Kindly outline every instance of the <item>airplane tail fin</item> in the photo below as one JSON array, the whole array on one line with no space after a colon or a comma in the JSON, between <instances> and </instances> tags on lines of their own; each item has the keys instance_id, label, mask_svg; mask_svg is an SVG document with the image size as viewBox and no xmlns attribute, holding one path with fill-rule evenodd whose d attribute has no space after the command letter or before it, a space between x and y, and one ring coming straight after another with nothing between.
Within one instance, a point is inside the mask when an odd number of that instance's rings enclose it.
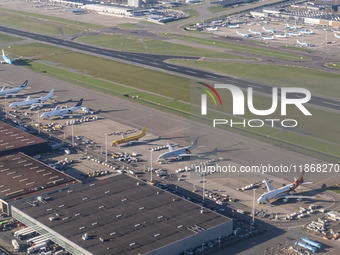
<instances>
[{"instance_id":1,"label":"airplane tail fin","mask_svg":"<svg viewBox=\"0 0 340 255\"><path fill-rule=\"evenodd\" d=\"M75 107L80 107L81 106L83 102L83 98L82 97L78 103L77 103Z\"/></svg>"},{"instance_id":2,"label":"airplane tail fin","mask_svg":"<svg viewBox=\"0 0 340 255\"><path fill-rule=\"evenodd\" d=\"M20 88L24 88L27 87L28 81L27 79L20 87Z\"/></svg>"},{"instance_id":3,"label":"airplane tail fin","mask_svg":"<svg viewBox=\"0 0 340 255\"><path fill-rule=\"evenodd\" d=\"M196 137L194 141L192 143L190 147L190 149L192 149L197 148L198 144L198 138L200 137Z\"/></svg>"},{"instance_id":4,"label":"airplane tail fin","mask_svg":"<svg viewBox=\"0 0 340 255\"><path fill-rule=\"evenodd\" d=\"M143 135L145 135L147 127L148 126L145 126L141 133Z\"/></svg>"},{"instance_id":5,"label":"airplane tail fin","mask_svg":"<svg viewBox=\"0 0 340 255\"><path fill-rule=\"evenodd\" d=\"M2 56L5 56L4 50L2 48Z\"/></svg>"},{"instance_id":6,"label":"airplane tail fin","mask_svg":"<svg viewBox=\"0 0 340 255\"><path fill-rule=\"evenodd\" d=\"M6 87L5 85L4 87L2 87L1 91L4 91Z\"/></svg>"},{"instance_id":7,"label":"airplane tail fin","mask_svg":"<svg viewBox=\"0 0 340 255\"><path fill-rule=\"evenodd\" d=\"M29 101L30 100L30 96L27 96L26 101Z\"/></svg>"},{"instance_id":8,"label":"airplane tail fin","mask_svg":"<svg viewBox=\"0 0 340 255\"><path fill-rule=\"evenodd\" d=\"M49 93L48 93L46 97L50 98L53 97L55 96L53 96L54 90L55 89L51 89Z\"/></svg>"}]
</instances>

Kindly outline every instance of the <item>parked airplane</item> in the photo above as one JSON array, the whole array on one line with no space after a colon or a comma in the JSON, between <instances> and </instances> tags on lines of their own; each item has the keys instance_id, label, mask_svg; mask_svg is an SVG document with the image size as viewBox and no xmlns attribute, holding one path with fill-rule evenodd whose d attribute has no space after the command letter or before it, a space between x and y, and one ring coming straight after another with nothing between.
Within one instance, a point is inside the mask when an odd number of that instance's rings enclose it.
<instances>
[{"instance_id":1,"label":"parked airplane","mask_svg":"<svg viewBox=\"0 0 340 255\"><path fill-rule=\"evenodd\" d=\"M267 191L258 198L258 203L266 203L270 204L270 200L276 199L280 199L282 198L284 202L286 202L291 198L297 198L298 201L300 201L304 198L308 199L312 199L316 197L314 197L297 195L290 195L290 192L293 192L299 185L304 184L309 184L312 182L304 182L303 175L304 177L304 173L303 171L298 179L297 179L292 183L283 187L276 189L274 189L268 180L264 180L265 185L266 183Z\"/></svg>"},{"instance_id":2,"label":"parked airplane","mask_svg":"<svg viewBox=\"0 0 340 255\"><path fill-rule=\"evenodd\" d=\"M257 31L253 31L250 29L249 28L249 32L253 34L262 35L262 33Z\"/></svg>"},{"instance_id":3,"label":"parked airplane","mask_svg":"<svg viewBox=\"0 0 340 255\"><path fill-rule=\"evenodd\" d=\"M140 134L127 137L126 137L124 133L122 133L122 138L114 141L112 142L112 146L114 146L125 143L129 145L133 145L132 144L137 142L135 141L145 136L147 127L145 125L145 127Z\"/></svg>"},{"instance_id":4,"label":"parked airplane","mask_svg":"<svg viewBox=\"0 0 340 255\"><path fill-rule=\"evenodd\" d=\"M337 38L340 38L340 36L335 33L334 32L334 36Z\"/></svg>"},{"instance_id":5,"label":"parked airplane","mask_svg":"<svg viewBox=\"0 0 340 255\"><path fill-rule=\"evenodd\" d=\"M301 42L298 40L297 39L297 43L300 45L308 47L310 46L310 44L306 42Z\"/></svg>"},{"instance_id":6,"label":"parked airplane","mask_svg":"<svg viewBox=\"0 0 340 255\"><path fill-rule=\"evenodd\" d=\"M20 107L33 105L35 104L39 104L55 96L53 96L54 89L52 89L46 96L38 98L30 99L30 96L28 96L26 100L22 101L13 102L13 103L8 106L11 108Z\"/></svg>"},{"instance_id":7,"label":"parked airplane","mask_svg":"<svg viewBox=\"0 0 340 255\"><path fill-rule=\"evenodd\" d=\"M314 34L313 30L307 31L309 30L300 30L299 33L304 34Z\"/></svg>"},{"instance_id":8,"label":"parked airplane","mask_svg":"<svg viewBox=\"0 0 340 255\"><path fill-rule=\"evenodd\" d=\"M291 26L287 24L286 23L286 28L295 30L296 29L298 28L295 26Z\"/></svg>"},{"instance_id":9,"label":"parked airplane","mask_svg":"<svg viewBox=\"0 0 340 255\"><path fill-rule=\"evenodd\" d=\"M239 28L239 24L235 25L229 25L226 27L231 28Z\"/></svg>"},{"instance_id":10,"label":"parked airplane","mask_svg":"<svg viewBox=\"0 0 340 255\"><path fill-rule=\"evenodd\" d=\"M12 60L6 56L4 51L2 48L2 55L3 61L1 61L1 65L3 63L12 64L16 61L18 60L16 59L14 59Z\"/></svg>"},{"instance_id":11,"label":"parked airplane","mask_svg":"<svg viewBox=\"0 0 340 255\"><path fill-rule=\"evenodd\" d=\"M274 36L270 37L262 36L261 39L266 40L274 40Z\"/></svg>"},{"instance_id":12,"label":"parked airplane","mask_svg":"<svg viewBox=\"0 0 340 255\"><path fill-rule=\"evenodd\" d=\"M6 90L5 91L5 87L2 88L0 92L0 96L6 96L4 97L10 96L15 97L17 93L27 88L27 86L28 80L27 80L18 88L14 88Z\"/></svg>"},{"instance_id":13,"label":"parked airplane","mask_svg":"<svg viewBox=\"0 0 340 255\"><path fill-rule=\"evenodd\" d=\"M286 38L287 36L287 34L281 35L283 34L278 34L280 35L273 35L277 38Z\"/></svg>"},{"instance_id":14,"label":"parked airplane","mask_svg":"<svg viewBox=\"0 0 340 255\"><path fill-rule=\"evenodd\" d=\"M81 98L79 102L73 107L68 108L64 109L60 109L58 105L54 110L47 112L43 113L40 117L43 119L54 117L59 117L63 118L65 116L72 116L73 112L80 108L82 108L83 98Z\"/></svg>"},{"instance_id":15,"label":"parked airplane","mask_svg":"<svg viewBox=\"0 0 340 255\"><path fill-rule=\"evenodd\" d=\"M291 32L287 33L287 35L292 36L301 36L301 34L299 33L294 33Z\"/></svg>"},{"instance_id":16,"label":"parked airplane","mask_svg":"<svg viewBox=\"0 0 340 255\"><path fill-rule=\"evenodd\" d=\"M263 27L262 28L265 32L274 33L276 32L274 30L266 29Z\"/></svg>"},{"instance_id":17,"label":"parked airplane","mask_svg":"<svg viewBox=\"0 0 340 255\"><path fill-rule=\"evenodd\" d=\"M240 35L244 37L249 37L249 34L243 33L241 33L236 30L236 34Z\"/></svg>"},{"instance_id":18,"label":"parked airplane","mask_svg":"<svg viewBox=\"0 0 340 255\"><path fill-rule=\"evenodd\" d=\"M168 159L175 158L180 161L183 157L188 156L196 156L193 154L191 154L191 150L197 148L198 137L196 137L192 144L186 147L175 150L171 145L172 144L167 143L169 150L169 152L164 153L159 156L157 160L158 161L163 161Z\"/></svg>"},{"instance_id":19,"label":"parked airplane","mask_svg":"<svg viewBox=\"0 0 340 255\"><path fill-rule=\"evenodd\" d=\"M207 27L206 30L211 31L217 31L218 29L218 27Z\"/></svg>"}]
</instances>

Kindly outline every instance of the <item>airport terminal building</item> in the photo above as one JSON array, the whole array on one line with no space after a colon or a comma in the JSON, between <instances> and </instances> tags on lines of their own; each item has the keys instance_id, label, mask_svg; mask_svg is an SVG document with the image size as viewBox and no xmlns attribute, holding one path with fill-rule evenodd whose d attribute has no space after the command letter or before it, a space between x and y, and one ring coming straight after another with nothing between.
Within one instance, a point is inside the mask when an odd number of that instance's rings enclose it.
<instances>
[{"instance_id":1,"label":"airport terminal building","mask_svg":"<svg viewBox=\"0 0 340 255\"><path fill-rule=\"evenodd\" d=\"M226 217L207 209L201 212L201 207L182 198L129 176L123 174L106 179L63 189L49 194L44 203L34 206L25 202L19 202L12 207L12 213L13 217L60 245L73 254L96 254L107 255L118 254L146 254L155 255L178 254L201 245L204 243L232 233L232 220Z\"/></svg>"}]
</instances>

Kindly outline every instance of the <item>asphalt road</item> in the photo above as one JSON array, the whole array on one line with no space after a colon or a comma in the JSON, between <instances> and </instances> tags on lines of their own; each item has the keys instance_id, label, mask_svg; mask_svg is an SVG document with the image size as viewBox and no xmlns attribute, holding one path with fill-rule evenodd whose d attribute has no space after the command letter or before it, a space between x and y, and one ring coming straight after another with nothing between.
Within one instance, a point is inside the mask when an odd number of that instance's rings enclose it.
<instances>
[{"instance_id":1,"label":"asphalt road","mask_svg":"<svg viewBox=\"0 0 340 255\"><path fill-rule=\"evenodd\" d=\"M140 53L136 53L124 52L87 45L72 41L61 39L56 37L38 34L11 28L0 26L0 31L32 39L70 48L100 55L134 63L145 66L159 69L170 72L192 77L195 79L201 79L208 80L214 83L218 83L233 84L239 87L244 88L253 87L254 92L257 92L272 95L272 87L267 85L249 81L246 81L232 77L224 76L205 71L199 70L192 68L175 65L164 62L164 60L171 58L188 58L190 57L161 55ZM308 104L312 105L319 106L333 110L340 110L340 102L332 99L312 95L312 97ZM295 94L290 97L298 98L301 95Z\"/></svg>"}]
</instances>

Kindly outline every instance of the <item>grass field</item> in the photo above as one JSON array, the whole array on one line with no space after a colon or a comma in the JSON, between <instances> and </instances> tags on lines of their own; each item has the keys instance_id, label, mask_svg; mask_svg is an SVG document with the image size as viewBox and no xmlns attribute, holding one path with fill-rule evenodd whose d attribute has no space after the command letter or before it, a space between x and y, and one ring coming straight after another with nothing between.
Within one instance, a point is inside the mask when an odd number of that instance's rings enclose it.
<instances>
[{"instance_id":1,"label":"grass field","mask_svg":"<svg viewBox=\"0 0 340 255\"><path fill-rule=\"evenodd\" d=\"M231 9L231 7L225 7L222 5L215 5L208 7L208 10L212 13L216 13L224 11Z\"/></svg>"},{"instance_id":2,"label":"grass field","mask_svg":"<svg viewBox=\"0 0 340 255\"><path fill-rule=\"evenodd\" d=\"M238 59L243 57L232 54L203 49L171 43L165 41L153 40L149 40L145 39L144 42L146 46L149 53L158 54L172 55L191 56L203 57L202 56L208 57L223 58ZM114 34L108 34L104 35L97 35L82 37L76 40L86 43L97 45L104 47L112 48L117 50L135 52L144 52L143 46L137 37L133 37L124 35Z\"/></svg>"},{"instance_id":3,"label":"grass field","mask_svg":"<svg viewBox=\"0 0 340 255\"><path fill-rule=\"evenodd\" d=\"M266 65L259 65L234 63L201 61L183 60L174 60L174 62L197 68L200 68L212 71L219 72L243 78L254 80L259 82L277 86L298 87L302 87L308 89L313 93L322 94L328 96L336 97L340 98L340 94L339 83L340 75L305 68L284 66Z\"/></svg>"},{"instance_id":4,"label":"grass field","mask_svg":"<svg viewBox=\"0 0 340 255\"><path fill-rule=\"evenodd\" d=\"M284 52L272 50L270 50L263 48L249 46L233 43L226 42L215 40L200 38L195 37L191 36L186 36L168 33L164 33L160 35L162 36L179 39L180 40L191 42L217 47L224 48L237 51L239 52L243 52L250 53L262 56L285 59L294 60L307 60L308 58L300 55Z\"/></svg>"},{"instance_id":5,"label":"grass field","mask_svg":"<svg viewBox=\"0 0 340 255\"><path fill-rule=\"evenodd\" d=\"M190 15L189 17L197 17L199 14L196 10L192 9L183 9L184 12Z\"/></svg>"},{"instance_id":6,"label":"grass field","mask_svg":"<svg viewBox=\"0 0 340 255\"><path fill-rule=\"evenodd\" d=\"M21 41L24 40L18 37L16 37L10 36L6 34L0 33L0 44L12 43L13 42Z\"/></svg>"},{"instance_id":7,"label":"grass field","mask_svg":"<svg viewBox=\"0 0 340 255\"><path fill-rule=\"evenodd\" d=\"M27 56L32 53L33 59L29 61L28 67L37 72L64 80L82 86L118 96L130 95L125 99L134 100L133 96L139 96L138 102L146 104L153 103L153 107L168 111L179 110L178 114L188 117L187 113L191 112L195 116L200 116L199 107L195 107L189 104L190 96L199 99L199 90L190 88L191 82L187 79L134 66L119 63L100 58L72 52L47 45L42 47L38 44L31 44L27 45L16 45L12 47L13 53ZM287 146L283 141L333 155L339 155L339 148L340 138L337 129L340 120L337 115L312 109L313 118L308 119L300 115L298 111L292 111L288 110L290 114L289 118L295 118L300 122L298 127L293 132L281 129L267 127L256 129L243 128L236 131L252 137L263 140L272 142L281 146ZM230 104L226 104L223 108L214 108L208 118L229 118ZM271 102L266 97L254 96L255 108L262 109L267 109ZM223 95L223 102L231 102L231 96ZM252 118L251 114L247 113L245 118ZM270 118L275 118L278 116L276 112ZM305 152L303 148L294 148L300 150Z\"/></svg>"},{"instance_id":8,"label":"grass field","mask_svg":"<svg viewBox=\"0 0 340 255\"><path fill-rule=\"evenodd\" d=\"M24 15L6 11L0 10L0 24L5 26L12 27L33 32L44 34L72 34L81 32L87 30L80 26L72 24L64 23L57 21L51 20L47 20L39 18L32 16L24 16Z\"/></svg>"},{"instance_id":9,"label":"grass field","mask_svg":"<svg viewBox=\"0 0 340 255\"><path fill-rule=\"evenodd\" d=\"M66 19L50 16L33 13L16 10L1 8L0 6L0 11L4 11L8 13L18 14L24 16L28 16L36 18L43 19L49 21L54 21L62 23L80 26L84 28L91 29L99 29L104 27L104 26L88 23L76 21L74 20Z\"/></svg>"},{"instance_id":10,"label":"grass field","mask_svg":"<svg viewBox=\"0 0 340 255\"><path fill-rule=\"evenodd\" d=\"M123 24L119 24L118 27L124 29L132 29L134 30L139 28L141 27L137 24L133 23L121 23Z\"/></svg>"},{"instance_id":11,"label":"grass field","mask_svg":"<svg viewBox=\"0 0 340 255\"><path fill-rule=\"evenodd\" d=\"M332 63L327 65L330 67L336 69L340 69L340 63Z\"/></svg>"}]
</instances>

